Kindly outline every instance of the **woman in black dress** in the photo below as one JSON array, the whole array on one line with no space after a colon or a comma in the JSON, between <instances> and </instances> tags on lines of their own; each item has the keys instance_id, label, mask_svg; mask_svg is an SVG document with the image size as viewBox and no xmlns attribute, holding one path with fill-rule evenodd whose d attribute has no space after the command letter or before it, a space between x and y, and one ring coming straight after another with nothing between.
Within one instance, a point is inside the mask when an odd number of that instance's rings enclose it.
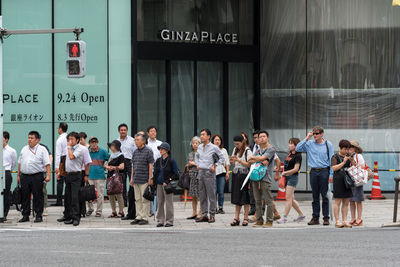
<instances>
[{"instance_id":1,"label":"woman in black dress","mask_svg":"<svg viewBox=\"0 0 400 267\"><path fill-rule=\"evenodd\" d=\"M235 217L230 226L237 226L241 223L239 217L242 206L244 206L244 219L242 225L247 227L248 223L248 215L250 207L250 198L248 186L249 186L249 180L245 186L241 189L249 170L251 163L247 162L253 154L247 146L246 142L242 135L234 136L234 140L235 147L232 156L230 157L230 161L233 166L232 177L232 184L231 203L235 205Z\"/></svg>"},{"instance_id":2,"label":"woman in black dress","mask_svg":"<svg viewBox=\"0 0 400 267\"><path fill-rule=\"evenodd\" d=\"M331 160L332 170L334 171L333 182L333 195L335 199L334 202L334 214L336 221L335 227L340 228L349 228L353 227L347 222L347 217L349 205L350 198L352 197L352 192L351 188L347 188L345 184L345 168L350 167L351 163L350 158L352 157L348 154L349 148L352 146L348 140L340 140L339 145L340 151L334 155ZM342 221L340 221L339 215L340 205L342 205L341 209L342 217Z\"/></svg>"}]
</instances>

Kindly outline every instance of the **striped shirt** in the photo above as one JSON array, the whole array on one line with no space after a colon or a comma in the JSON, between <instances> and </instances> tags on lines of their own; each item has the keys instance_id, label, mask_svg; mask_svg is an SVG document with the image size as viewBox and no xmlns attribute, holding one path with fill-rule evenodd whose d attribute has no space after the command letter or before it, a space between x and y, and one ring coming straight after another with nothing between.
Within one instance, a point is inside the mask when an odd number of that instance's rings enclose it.
<instances>
[{"instance_id":1,"label":"striped shirt","mask_svg":"<svg viewBox=\"0 0 400 267\"><path fill-rule=\"evenodd\" d=\"M149 147L145 145L142 149L137 148L134 152L132 156L132 162L133 182L136 184L143 184L147 183L150 177L149 174L149 164L152 164L154 160L153 155L153 151Z\"/></svg>"},{"instance_id":2,"label":"striped shirt","mask_svg":"<svg viewBox=\"0 0 400 267\"><path fill-rule=\"evenodd\" d=\"M92 163L90 164L89 175L89 179L105 179L104 164L109 158L109 154L108 153L105 149L100 148L99 147L97 151L89 150L90 154L90 159L91 157Z\"/></svg>"}]
</instances>

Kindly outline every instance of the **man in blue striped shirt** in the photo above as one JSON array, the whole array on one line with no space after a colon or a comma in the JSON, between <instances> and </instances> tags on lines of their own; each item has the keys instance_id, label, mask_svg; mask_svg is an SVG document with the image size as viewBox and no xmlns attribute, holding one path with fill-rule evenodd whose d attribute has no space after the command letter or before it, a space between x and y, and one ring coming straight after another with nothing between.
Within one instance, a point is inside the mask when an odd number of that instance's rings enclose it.
<instances>
[{"instance_id":1,"label":"man in blue striped shirt","mask_svg":"<svg viewBox=\"0 0 400 267\"><path fill-rule=\"evenodd\" d=\"M333 172L331 166L331 159L334 153L332 144L328 141L323 139L324 129L320 126L315 126L313 131L309 132L304 140L299 143L296 147L296 152L306 152L308 165L311 169L310 174L310 182L312 190L312 194L313 200L312 205L313 211L312 218L308 225L319 225L320 209L320 194L322 197L322 201L323 225L329 225L329 200L327 196L329 180L329 177L333 177ZM315 140L309 140L313 136Z\"/></svg>"}]
</instances>

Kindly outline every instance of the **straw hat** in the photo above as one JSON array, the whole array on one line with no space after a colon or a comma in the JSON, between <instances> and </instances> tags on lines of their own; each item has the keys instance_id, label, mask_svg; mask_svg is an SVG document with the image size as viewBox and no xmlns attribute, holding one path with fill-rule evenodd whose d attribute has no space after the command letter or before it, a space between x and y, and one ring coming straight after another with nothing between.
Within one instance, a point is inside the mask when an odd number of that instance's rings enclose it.
<instances>
[{"instance_id":1,"label":"straw hat","mask_svg":"<svg viewBox=\"0 0 400 267\"><path fill-rule=\"evenodd\" d=\"M350 141L351 146L355 148L356 148L356 152L360 154L363 153L363 150L360 146L358 141L352 140L354 141Z\"/></svg>"}]
</instances>

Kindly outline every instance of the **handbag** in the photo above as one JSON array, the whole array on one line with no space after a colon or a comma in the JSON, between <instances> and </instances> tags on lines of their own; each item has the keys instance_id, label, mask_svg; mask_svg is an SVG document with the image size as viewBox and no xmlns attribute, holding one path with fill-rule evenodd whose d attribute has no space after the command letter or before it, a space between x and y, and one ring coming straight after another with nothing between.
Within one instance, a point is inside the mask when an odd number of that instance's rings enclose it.
<instances>
[{"instance_id":1,"label":"handbag","mask_svg":"<svg viewBox=\"0 0 400 267\"><path fill-rule=\"evenodd\" d=\"M12 193L13 201L13 203L17 205L18 204L22 204L22 192L20 184L17 184L17 185Z\"/></svg>"},{"instance_id":2,"label":"handbag","mask_svg":"<svg viewBox=\"0 0 400 267\"><path fill-rule=\"evenodd\" d=\"M346 170L349 175L353 180L355 184L356 187L361 186L362 186L368 182L368 172L358 166L352 166L348 168Z\"/></svg>"},{"instance_id":3,"label":"handbag","mask_svg":"<svg viewBox=\"0 0 400 267\"><path fill-rule=\"evenodd\" d=\"M178 180L171 180L164 188L167 194L170 194L175 192L176 188L178 185Z\"/></svg>"},{"instance_id":4,"label":"handbag","mask_svg":"<svg viewBox=\"0 0 400 267\"><path fill-rule=\"evenodd\" d=\"M266 174L267 170L267 166L263 164L260 162L256 162L251 165L254 166L253 170L250 175L250 180L255 181L260 181ZM257 154L264 155L267 149L266 149L262 154L260 150Z\"/></svg>"},{"instance_id":5,"label":"handbag","mask_svg":"<svg viewBox=\"0 0 400 267\"><path fill-rule=\"evenodd\" d=\"M112 195L121 194L123 191L123 183L122 176L117 169L116 171L114 171L113 175L109 177L107 177L106 185L107 191L107 195Z\"/></svg>"},{"instance_id":6,"label":"handbag","mask_svg":"<svg viewBox=\"0 0 400 267\"><path fill-rule=\"evenodd\" d=\"M350 189L354 187L355 186L355 182L354 181L350 176L347 171L343 168L339 171L342 171L344 176L344 182L346 189ZM335 154L337 160L339 164L342 162L342 161L339 155L337 154Z\"/></svg>"},{"instance_id":7,"label":"handbag","mask_svg":"<svg viewBox=\"0 0 400 267\"><path fill-rule=\"evenodd\" d=\"M93 200L97 199L97 193L96 195L95 185L91 185L87 184L80 188L79 193L79 202L89 201L93 201Z\"/></svg>"},{"instance_id":8,"label":"handbag","mask_svg":"<svg viewBox=\"0 0 400 267\"><path fill-rule=\"evenodd\" d=\"M189 171L187 167L186 166L184 172L180 175L178 185L180 188L188 190L190 187L190 179L191 179L189 175Z\"/></svg>"},{"instance_id":9,"label":"handbag","mask_svg":"<svg viewBox=\"0 0 400 267\"><path fill-rule=\"evenodd\" d=\"M155 192L155 188L152 186L147 186L143 194L143 198L144 198L149 201L154 201Z\"/></svg>"}]
</instances>

